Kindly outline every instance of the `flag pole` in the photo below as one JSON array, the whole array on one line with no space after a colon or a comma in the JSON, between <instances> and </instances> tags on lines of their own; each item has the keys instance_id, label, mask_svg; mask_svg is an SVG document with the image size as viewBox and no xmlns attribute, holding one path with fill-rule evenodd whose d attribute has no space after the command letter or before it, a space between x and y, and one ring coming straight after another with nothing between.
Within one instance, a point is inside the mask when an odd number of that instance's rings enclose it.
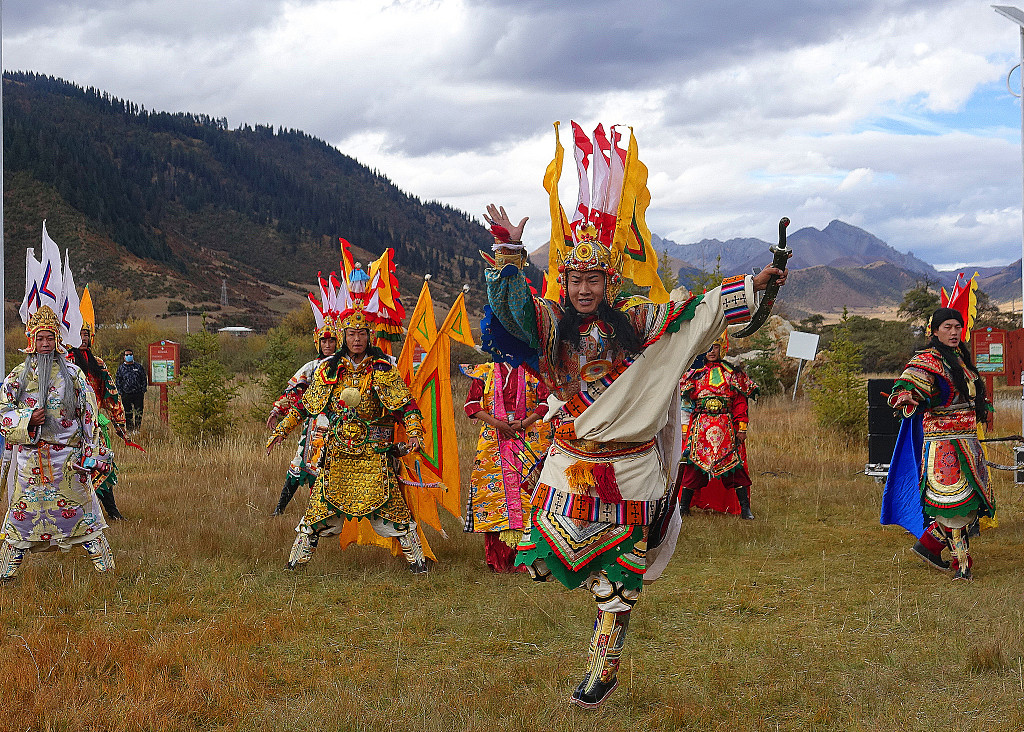
<instances>
[{"instance_id":1,"label":"flag pole","mask_svg":"<svg viewBox=\"0 0 1024 732\"><path fill-rule=\"evenodd\" d=\"M6 353L5 332L6 328L5 317L5 306L6 302L5 293L4 238L4 224L3 193L4 187L3 162L3 114L2 91L3 84L2 41L2 22L3 2L0 0L0 373L7 374L5 361Z\"/></svg>"}]
</instances>

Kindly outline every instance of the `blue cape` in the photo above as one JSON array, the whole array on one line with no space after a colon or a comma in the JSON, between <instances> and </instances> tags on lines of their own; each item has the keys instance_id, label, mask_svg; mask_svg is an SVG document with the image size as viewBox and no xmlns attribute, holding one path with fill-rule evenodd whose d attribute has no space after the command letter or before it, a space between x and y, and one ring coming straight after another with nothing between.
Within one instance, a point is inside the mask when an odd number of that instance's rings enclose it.
<instances>
[{"instance_id":1,"label":"blue cape","mask_svg":"<svg viewBox=\"0 0 1024 732\"><path fill-rule=\"evenodd\" d=\"M880 523L884 525L896 524L901 526L916 537L920 537L924 531L924 521L921 500L921 483L920 470L923 448L923 415L919 413L909 418L903 419L891 461L882 497Z\"/></svg>"}]
</instances>

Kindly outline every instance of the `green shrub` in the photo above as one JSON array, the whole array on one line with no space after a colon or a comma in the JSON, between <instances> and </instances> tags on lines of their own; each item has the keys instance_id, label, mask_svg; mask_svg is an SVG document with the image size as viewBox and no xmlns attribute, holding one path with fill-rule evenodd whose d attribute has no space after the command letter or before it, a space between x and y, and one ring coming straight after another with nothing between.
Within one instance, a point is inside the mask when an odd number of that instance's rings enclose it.
<instances>
[{"instance_id":1,"label":"green shrub","mask_svg":"<svg viewBox=\"0 0 1024 732\"><path fill-rule=\"evenodd\" d=\"M781 378L781 365L776 358L772 341L766 329L761 329L752 339L750 343L751 348L759 353L756 357L749 359L745 362L745 368L748 375L759 387L759 393L764 396L770 396L782 393L783 389Z\"/></svg>"},{"instance_id":2,"label":"green shrub","mask_svg":"<svg viewBox=\"0 0 1024 732\"><path fill-rule=\"evenodd\" d=\"M228 409L231 401L238 393L237 387L229 385L230 379L226 369L219 359L220 344L216 335L204 332L187 335L185 345L190 355L190 361L183 367L180 382L171 388L169 397L171 426L175 433L188 440L201 440L222 437L231 423Z\"/></svg>"},{"instance_id":3,"label":"green shrub","mask_svg":"<svg viewBox=\"0 0 1024 732\"><path fill-rule=\"evenodd\" d=\"M824 354L825 362L815 369L815 378L810 390L814 413L820 427L834 433L855 437L863 437L867 431L867 401L866 384L861 363L861 349L851 339L848 318L844 308L843 320L834 328L829 348Z\"/></svg>"}]
</instances>

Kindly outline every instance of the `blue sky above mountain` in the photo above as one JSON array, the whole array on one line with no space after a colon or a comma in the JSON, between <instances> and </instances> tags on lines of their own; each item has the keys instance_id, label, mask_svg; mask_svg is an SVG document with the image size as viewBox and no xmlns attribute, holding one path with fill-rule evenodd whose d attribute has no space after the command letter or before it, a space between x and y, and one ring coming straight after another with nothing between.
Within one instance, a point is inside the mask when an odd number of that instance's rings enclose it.
<instances>
[{"instance_id":1,"label":"blue sky above mountain","mask_svg":"<svg viewBox=\"0 0 1024 732\"><path fill-rule=\"evenodd\" d=\"M651 176L650 228L675 242L742 237L771 238L779 216L789 215L796 229L843 219L936 266L1004 264L1021 257L1020 107L1003 82L1018 53L1018 30L984 3L968 0L856 0L825 5L814 0L735 3L500 0L220 0L40 0L4 5L4 66L60 76L154 108L227 117L231 125L265 123L306 130L383 172L407 191L479 214L489 201L504 203L515 216L531 215L526 242L533 247L547 239L547 204L540 180L553 151L552 121L633 125ZM564 201L575 202L571 157L561 185Z\"/></svg>"}]
</instances>

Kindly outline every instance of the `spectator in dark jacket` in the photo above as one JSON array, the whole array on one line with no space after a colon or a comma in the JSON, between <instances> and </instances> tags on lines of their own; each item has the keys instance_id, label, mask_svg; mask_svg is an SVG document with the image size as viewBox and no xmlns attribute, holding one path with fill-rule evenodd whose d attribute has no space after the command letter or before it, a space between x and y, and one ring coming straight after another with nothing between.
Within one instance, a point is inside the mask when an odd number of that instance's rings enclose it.
<instances>
[{"instance_id":1,"label":"spectator in dark jacket","mask_svg":"<svg viewBox=\"0 0 1024 732\"><path fill-rule=\"evenodd\" d=\"M119 366L115 376L115 384L121 395L126 417L126 426L129 431L137 431L141 425L144 403L144 399L148 386L148 380L145 368L135 360L132 349L125 349L124 354L124 362Z\"/></svg>"}]
</instances>

